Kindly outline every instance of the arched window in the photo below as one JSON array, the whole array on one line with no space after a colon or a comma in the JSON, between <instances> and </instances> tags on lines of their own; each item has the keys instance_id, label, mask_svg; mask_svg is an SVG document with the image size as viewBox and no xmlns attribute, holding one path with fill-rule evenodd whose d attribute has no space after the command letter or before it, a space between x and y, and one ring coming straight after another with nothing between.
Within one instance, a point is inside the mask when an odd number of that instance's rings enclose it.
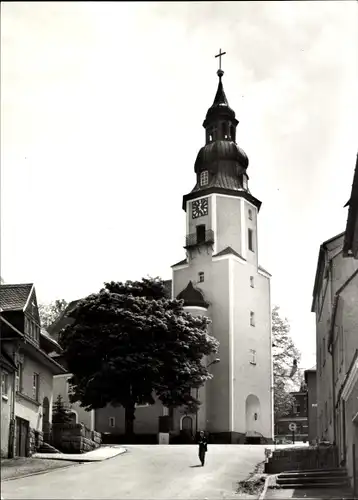
<instances>
[{"instance_id":1,"label":"arched window","mask_svg":"<svg viewBox=\"0 0 358 500\"><path fill-rule=\"evenodd\" d=\"M204 186L208 184L209 180L208 170L207 172L207 170L200 172L200 186Z\"/></svg>"},{"instance_id":2,"label":"arched window","mask_svg":"<svg viewBox=\"0 0 358 500\"><path fill-rule=\"evenodd\" d=\"M252 211L250 208L248 211L248 216L249 220L252 220L253 218Z\"/></svg>"},{"instance_id":3,"label":"arched window","mask_svg":"<svg viewBox=\"0 0 358 500\"><path fill-rule=\"evenodd\" d=\"M199 272L198 275L199 281L200 283L204 282L204 272Z\"/></svg>"},{"instance_id":4,"label":"arched window","mask_svg":"<svg viewBox=\"0 0 358 500\"><path fill-rule=\"evenodd\" d=\"M235 128L232 124L230 127L230 137L232 141L235 141Z\"/></svg>"}]
</instances>

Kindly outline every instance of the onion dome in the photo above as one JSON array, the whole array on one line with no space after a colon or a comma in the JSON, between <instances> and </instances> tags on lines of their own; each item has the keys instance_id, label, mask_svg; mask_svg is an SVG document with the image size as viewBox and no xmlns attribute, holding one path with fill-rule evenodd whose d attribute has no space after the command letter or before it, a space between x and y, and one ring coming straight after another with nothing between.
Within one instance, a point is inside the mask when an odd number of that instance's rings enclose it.
<instances>
[{"instance_id":1,"label":"onion dome","mask_svg":"<svg viewBox=\"0 0 358 500\"><path fill-rule=\"evenodd\" d=\"M234 141L218 140L207 144L201 148L197 156L194 169L196 173L206 168L206 169L211 170L210 166L214 166L218 162L224 162L228 161L237 163L245 169L247 169L249 162L247 155Z\"/></svg>"}]
</instances>

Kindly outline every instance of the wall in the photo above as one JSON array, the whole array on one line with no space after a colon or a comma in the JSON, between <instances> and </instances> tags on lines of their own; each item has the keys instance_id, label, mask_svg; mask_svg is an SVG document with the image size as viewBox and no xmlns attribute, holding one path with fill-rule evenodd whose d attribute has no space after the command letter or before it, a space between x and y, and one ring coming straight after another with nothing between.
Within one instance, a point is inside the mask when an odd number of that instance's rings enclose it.
<instances>
[{"instance_id":1,"label":"wall","mask_svg":"<svg viewBox=\"0 0 358 500\"><path fill-rule=\"evenodd\" d=\"M53 442L55 447L64 453L81 453L88 452L99 447L101 444L101 434L95 431L92 431L82 424L53 424Z\"/></svg>"},{"instance_id":2,"label":"wall","mask_svg":"<svg viewBox=\"0 0 358 500\"><path fill-rule=\"evenodd\" d=\"M317 436L317 389L316 372L308 372L307 375L308 404L308 439L311 444L316 440Z\"/></svg>"},{"instance_id":3,"label":"wall","mask_svg":"<svg viewBox=\"0 0 358 500\"><path fill-rule=\"evenodd\" d=\"M9 450L9 435L11 416L11 409L13 394L13 384L14 374L2 367L1 368L1 372L4 372L8 374L8 386L7 395L1 394L1 452L1 457L7 457Z\"/></svg>"},{"instance_id":4,"label":"wall","mask_svg":"<svg viewBox=\"0 0 358 500\"><path fill-rule=\"evenodd\" d=\"M237 432L246 432L254 430L265 437L272 438L272 397L271 382L272 372L271 345L271 319L270 296L270 284L268 279L258 273L254 265L233 261L234 284L234 310L233 314L234 318L234 392L235 408L234 427ZM251 349L256 351L256 364L251 363ZM252 396L258 398L258 404L254 407L248 402L253 400ZM250 311L254 312L254 327L250 323ZM250 285L250 276L254 276L254 289ZM254 419L254 413L258 414L257 422ZM247 409L244 402L248 403Z\"/></svg>"},{"instance_id":5,"label":"wall","mask_svg":"<svg viewBox=\"0 0 358 500\"><path fill-rule=\"evenodd\" d=\"M116 435L125 433L125 411L123 407L115 407L108 405L104 408L102 408L95 411L96 430L102 434L111 434ZM139 407L136 408L134 425L134 434L158 434L159 416L163 416L163 407L159 400L154 405ZM115 427L110 427L110 418L114 416L115 422Z\"/></svg>"},{"instance_id":6,"label":"wall","mask_svg":"<svg viewBox=\"0 0 358 500\"><path fill-rule=\"evenodd\" d=\"M67 374L55 375L53 382L53 401L55 402L59 395L62 397L63 401L67 408L71 409L76 415L76 423L82 423L91 430L95 430L95 411L87 411L81 407L79 403L70 403L68 391L69 391L68 381L71 377L71 374Z\"/></svg>"},{"instance_id":7,"label":"wall","mask_svg":"<svg viewBox=\"0 0 358 500\"><path fill-rule=\"evenodd\" d=\"M238 253L241 254L243 250L242 248L241 227L241 218L242 206L240 198L226 196L216 195L216 223L217 231L216 238L217 244L216 251L217 253L229 246Z\"/></svg>"},{"instance_id":8,"label":"wall","mask_svg":"<svg viewBox=\"0 0 358 500\"><path fill-rule=\"evenodd\" d=\"M320 257L321 275L319 279L315 305L316 321L317 376L317 397L318 437L334 441L333 416L332 357L328 351L329 334L332 317L334 296L338 290L355 271L358 267L358 261L350 258L344 258L342 253L343 243L343 235L325 244L324 255ZM335 367L334 374L335 394L337 394L344 380L348 362L354 354L352 346L356 345L354 334L355 330L355 297L357 297L357 285L355 281L342 292L336 318L334 336L335 341L334 354ZM338 441L340 438L339 425L337 421L336 425ZM340 353L342 349L345 354L341 363Z\"/></svg>"},{"instance_id":9,"label":"wall","mask_svg":"<svg viewBox=\"0 0 358 500\"><path fill-rule=\"evenodd\" d=\"M42 432L42 403L45 397L48 398L50 405L50 421L51 423L52 407L52 399L53 377L51 372L41 364L25 355L23 365L23 386L21 392L16 394L15 415L29 421L31 429ZM39 373L39 396L38 401L34 400L32 388L33 378L34 373Z\"/></svg>"}]
</instances>

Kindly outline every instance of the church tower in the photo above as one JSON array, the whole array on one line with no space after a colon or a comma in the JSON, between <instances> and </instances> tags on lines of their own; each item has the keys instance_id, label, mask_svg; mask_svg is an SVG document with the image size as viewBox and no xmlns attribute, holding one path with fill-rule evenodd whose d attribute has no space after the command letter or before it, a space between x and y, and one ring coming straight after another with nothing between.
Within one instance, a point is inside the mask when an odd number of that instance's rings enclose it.
<instances>
[{"instance_id":1,"label":"church tower","mask_svg":"<svg viewBox=\"0 0 358 500\"><path fill-rule=\"evenodd\" d=\"M234 111L229 105L222 83L224 73L220 63L218 88L212 105L208 110L203 125L205 132L205 144L200 150L194 163L195 185L191 192L183 196L183 209L186 213L186 232L185 241L186 259L172 266L172 287L173 297L183 298L186 310L195 315L206 315L212 320L211 334L220 341L219 362L211 365L209 369L214 376L199 390L199 398L202 404L193 424L196 429L208 431L217 442L230 443L255 442L273 438L273 408L271 331L270 274L258 265L258 232L257 223L261 202L251 194L248 185L248 157L237 143L237 120Z\"/></svg>"}]
</instances>

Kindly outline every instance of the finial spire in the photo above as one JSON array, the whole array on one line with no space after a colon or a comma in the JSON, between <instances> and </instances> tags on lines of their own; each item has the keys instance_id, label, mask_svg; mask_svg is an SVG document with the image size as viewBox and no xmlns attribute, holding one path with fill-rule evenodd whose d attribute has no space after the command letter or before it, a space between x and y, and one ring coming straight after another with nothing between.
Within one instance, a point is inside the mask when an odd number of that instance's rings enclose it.
<instances>
[{"instance_id":1,"label":"finial spire","mask_svg":"<svg viewBox=\"0 0 358 500\"><path fill-rule=\"evenodd\" d=\"M221 68L221 57L226 54L226 52L222 52L220 47L219 54L215 55L215 58L219 57L219 68L217 72L217 74L219 77L220 80L224 73L224 72Z\"/></svg>"}]
</instances>

